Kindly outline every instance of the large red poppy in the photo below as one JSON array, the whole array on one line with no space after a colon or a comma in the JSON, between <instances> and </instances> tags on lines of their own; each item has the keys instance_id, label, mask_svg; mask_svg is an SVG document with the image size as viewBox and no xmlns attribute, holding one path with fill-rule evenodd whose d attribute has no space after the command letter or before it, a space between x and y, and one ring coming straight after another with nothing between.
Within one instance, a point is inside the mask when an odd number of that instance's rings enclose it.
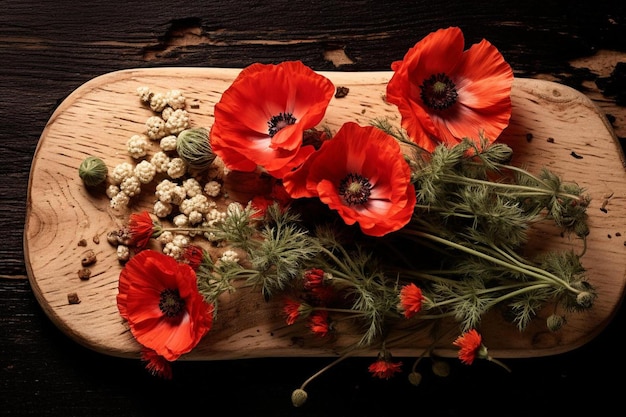
<instances>
[{"instance_id":1,"label":"large red poppy","mask_svg":"<svg viewBox=\"0 0 626 417\"><path fill-rule=\"evenodd\" d=\"M372 126L362 127L352 122L346 122L332 139L324 142L318 151L309 157L302 167L286 175L283 180L286 189L293 198L310 197L317 197L330 208L337 211L347 225L358 223L364 233L373 236L381 236L401 228L409 222L413 213L416 197L414 186L410 181L411 171L396 140L386 133Z\"/></svg>"},{"instance_id":2,"label":"large red poppy","mask_svg":"<svg viewBox=\"0 0 626 417\"><path fill-rule=\"evenodd\" d=\"M494 142L508 125L512 109L510 95L514 76L511 68L494 45L484 40L464 51L464 35L458 27L439 30L428 35L407 52L403 60L392 63L393 75L387 86L386 99L397 106L402 118L402 125L413 141L428 151L432 151L440 143L451 145L458 144L464 137L478 141L482 136L490 142Z\"/></svg>"},{"instance_id":3,"label":"large red poppy","mask_svg":"<svg viewBox=\"0 0 626 417\"><path fill-rule=\"evenodd\" d=\"M329 79L316 73L299 61L288 61L276 65L270 64L253 64L243 70L231 85L222 95L220 100L215 106L215 119L211 131L210 138L212 149L230 169L248 172L256 170L258 165L277 178L281 178L287 172L301 164L315 149L312 145L303 145L303 135L305 130L315 127L323 118L328 105L334 94L335 88Z\"/></svg>"},{"instance_id":4,"label":"large red poppy","mask_svg":"<svg viewBox=\"0 0 626 417\"><path fill-rule=\"evenodd\" d=\"M213 306L206 303L198 290L195 272L189 265L177 262L174 258L153 250L144 250L131 258L120 273L117 300L118 308L122 317L127 320L133 335L139 343L169 361L174 360L193 349L212 326L213 316Z\"/></svg>"}]
</instances>

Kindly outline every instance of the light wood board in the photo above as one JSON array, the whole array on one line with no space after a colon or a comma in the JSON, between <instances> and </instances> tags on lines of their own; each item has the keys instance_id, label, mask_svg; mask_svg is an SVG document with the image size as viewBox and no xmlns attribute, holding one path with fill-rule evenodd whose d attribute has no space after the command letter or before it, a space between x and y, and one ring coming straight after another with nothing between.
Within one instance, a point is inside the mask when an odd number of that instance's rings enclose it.
<instances>
[{"instance_id":1,"label":"light wood board","mask_svg":"<svg viewBox=\"0 0 626 417\"><path fill-rule=\"evenodd\" d=\"M153 113L140 103L136 90L138 86L149 86L153 91L182 90L186 97L192 125L210 127L213 120L213 107L240 70L211 68L153 68L127 70L105 74L83 85L64 100L53 114L41 136L32 164L29 184L24 246L29 279L37 299L50 319L72 339L98 352L121 357L138 357L140 349L120 316L116 305L117 283L121 268L113 247L106 242L106 234L126 223L128 213L113 212L105 195L86 189L77 174L78 165L86 156L97 155L111 167L122 161L132 161L125 150L128 137L143 131L145 121ZM570 88L551 82L516 78L512 94L513 114L510 125L500 139L513 147L515 154L514 163L535 172L545 165L568 181L576 181L587 190L592 199L588 212L591 230L587 251L582 260L591 283L597 289L598 297L592 310L567 315L567 324L559 332L548 332L544 319L553 311L548 308L541 310L536 320L522 333L497 314L487 314L480 329L492 357L531 357L562 353L579 347L597 336L613 317L623 298L626 276L626 174L622 151L606 119L586 96ZM240 290L221 301L218 319L207 336L184 360L207 360L270 357L333 356L356 340L357 335L345 334L333 340L319 340L301 325L286 326L279 301L265 302L259 292ZM370 72L360 73L324 72L335 85L349 87L349 94L343 98L333 98L322 124L336 130L347 120L367 125L375 118L385 117L398 125L399 116L395 107L384 102L383 97L391 72ZM532 249L581 248L580 240L561 236L555 229L539 228L534 232ZM432 343L428 332L422 332L392 345L394 356L415 356ZM91 278L85 281L78 278L82 253L94 249L98 260L91 268ZM437 354L454 357L456 350L450 343L455 332L438 345ZM134 203L130 210L152 207L149 198ZM68 292L79 295L80 304L68 304ZM359 355L375 355L378 349L374 348Z\"/></svg>"}]
</instances>

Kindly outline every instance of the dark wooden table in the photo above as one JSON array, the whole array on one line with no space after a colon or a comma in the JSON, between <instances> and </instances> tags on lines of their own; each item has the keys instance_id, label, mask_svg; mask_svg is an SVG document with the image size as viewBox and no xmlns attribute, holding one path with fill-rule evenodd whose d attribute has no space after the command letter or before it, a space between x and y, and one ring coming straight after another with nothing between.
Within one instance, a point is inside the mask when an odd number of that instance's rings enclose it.
<instances>
[{"instance_id":1,"label":"dark wooden table","mask_svg":"<svg viewBox=\"0 0 626 417\"><path fill-rule=\"evenodd\" d=\"M619 390L626 367L621 339L626 319L624 307L598 337L576 350L556 356L507 360L511 374L487 362L468 367L451 360L452 375L442 379L425 372L425 381L416 389L403 378L382 381L373 379L367 371L368 358L349 359L308 387L310 401L302 408L292 408L289 394L306 378L328 362L328 358L279 358L205 362L177 362L172 382L151 377L140 362L104 356L76 344L54 326L34 299L26 273L22 244L30 163L43 128L58 104L77 87L100 74L127 68L166 66L244 67L254 62L270 63L298 59L316 70L356 71L389 70L390 62L401 58L409 47L426 34L441 27L461 26L470 45L485 37L499 48L518 76L546 79L569 85L588 95L607 115L620 139L626 135L626 3L613 1L492 1L486 2L368 1L159 1L125 2L68 1L0 2L0 208L2 244L0 248L0 415L124 416L129 415L183 415L199 406L202 414L219 415L309 415L376 416L408 413L417 415L446 416L473 414L510 416L577 415L587 409L600 416L623 407Z\"/></svg>"}]
</instances>

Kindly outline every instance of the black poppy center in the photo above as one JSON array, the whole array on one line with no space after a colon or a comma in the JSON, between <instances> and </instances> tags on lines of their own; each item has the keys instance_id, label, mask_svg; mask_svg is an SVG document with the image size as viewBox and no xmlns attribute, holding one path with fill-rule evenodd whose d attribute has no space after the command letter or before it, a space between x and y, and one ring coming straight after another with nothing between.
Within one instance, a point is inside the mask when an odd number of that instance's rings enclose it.
<instances>
[{"instance_id":1,"label":"black poppy center","mask_svg":"<svg viewBox=\"0 0 626 417\"><path fill-rule=\"evenodd\" d=\"M183 312L185 305L185 301L181 298L177 289L167 289L162 291L160 295L159 306L160 309L166 317L173 318L179 316Z\"/></svg>"},{"instance_id":2,"label":"black poppy center","mask_svg":"<svg viewBox=\"0 0 626 417\"><path fill-rule=\"evenodd\" d=\"M371 194L372 185L370 183L368 179L358 174L350 173L340 182L339 189L339 193L344 200L349 205L354 205L365 204L368 200Z\"/></svg>"},{"instance_id":3,"label":"black poppy center","mask_svg":"<svg viewBox=\"0 0 626 417\"><path fill-rule=\"evenodd\" d=\"M424 80L423 84L420 86L421 92L421 97L424 103L430 108L436 110L444 110L450 107L457 101L458 95L454 82L444 73L433 74L430 78Z\"/></svg>"},{"instance_id":4,"label":"black poppy center","mask_svg":"<svg viewBox=\"0 0 626 417\"><path fill-rule=\"evenodd\" d=\"M279 131L285 127L289 125L293 125L296 121L296 120L291 113L284 113L282 112L277 115L273 116L268 122L268 132L270 137L272 137Z\"/></svg>"}]
</instances>

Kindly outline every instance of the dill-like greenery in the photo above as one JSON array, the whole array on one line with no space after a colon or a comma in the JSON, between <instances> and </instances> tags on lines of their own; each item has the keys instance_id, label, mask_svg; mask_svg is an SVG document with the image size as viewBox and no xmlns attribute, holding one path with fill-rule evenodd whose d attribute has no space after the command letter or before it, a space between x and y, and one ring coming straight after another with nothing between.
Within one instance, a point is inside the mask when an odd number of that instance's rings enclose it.
<instances>
[{"instance_id":1,"label":"dill-like greenery","mask_svg":"<svg viewBox=\"0 0 626 417\"><path fill-rule=\"evenodd\" d=\"M565 313L590 308L596 296L594 288L587 282L581 260L588 231L586 208L591 200L577 184L564 182L559 176L545 168L535 175L524 169L509 164L513 152L506 144L465 141L454 147L440 146L426 155L407 145L406 158L411 168L417 201L411 221L402 229L381 238L366 236L332 216L316 219L315 224L305 227L296 208L282 209L276 204L269 207L262 220L250 206L230 205L225 219L204 232L212 234L214 242L242 250L247 258L239 262L214 261L207 254L197 272L200 290L208 301L217 305L220 293L235 291L241 285L258 288L267 301L286 291L300 295L305 311L327 310L331 321L347 323L362 334L356 348L384 342L397 324L407 328L407 320L402 313L399 294L401 288L413 282L422 290L422 310L410 319L418 332L423 330L424 321L445 318L456 320L462 332L478 327L484 315L494 308L504 309L512 324L523 331L542 307L550 303ZM572 233L583 242L582 254L572 250L541 253L535 260L523 256L533 225L546 221L565 234ZM314 268L324 271L324 284L333 288L334 298L322 302L303 290L305 273ZM408 143L405 135L382 119L374 125L389 132L403 144ZM566 321L556 312L548 320L554 328Z\"/></svg>"}]
</instances>

